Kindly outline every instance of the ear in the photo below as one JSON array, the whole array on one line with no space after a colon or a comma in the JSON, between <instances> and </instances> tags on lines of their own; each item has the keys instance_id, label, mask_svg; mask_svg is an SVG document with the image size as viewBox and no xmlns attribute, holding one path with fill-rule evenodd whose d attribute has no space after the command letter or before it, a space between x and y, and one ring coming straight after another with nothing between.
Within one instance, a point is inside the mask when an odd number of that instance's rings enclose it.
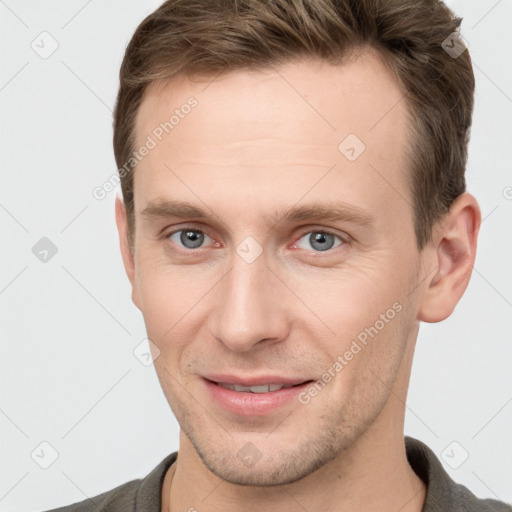
<instances>
[{"instance_id":1,"label":"ear","mask_svg":"<svg viewBox=\"0 0 512 512\"><path fill-rule=\"evenodd\" d=\"M481 222L481 212L477 201L470 193L463 193L454 202L449 211L443 218L434 231L432 252L430 250L433 260L429 261L430 268L436 268L436 272L424 292L421 301L418 320L431 323L441 321L450 316L466 289L470 279L475 260L478 234Z\"/></svg>"},{"instance_id":2,"label":"ear","mask_svg":"<svg viewBox=\"0 0 512 512\"><path fill-rule=\"evenodd\" d=\"M119 235L120 246L124 267L127 275L132 287L132 300L136 307L140 310L140 306L135 279L135 264L134 255L131 250L128 238L127 219L126 209L123 200L118 196L116 196L115 211L116 223Z\"/></svg>"}]
</instances>

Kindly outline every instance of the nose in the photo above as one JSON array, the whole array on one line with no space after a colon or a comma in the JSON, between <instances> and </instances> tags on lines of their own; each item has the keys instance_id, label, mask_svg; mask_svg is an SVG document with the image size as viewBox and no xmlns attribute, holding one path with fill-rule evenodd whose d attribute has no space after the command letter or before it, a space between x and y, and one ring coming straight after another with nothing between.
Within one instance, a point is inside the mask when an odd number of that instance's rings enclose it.
<instances>
[{"instance_id":1,"label":"nose","mask_svg":"<svg viewBox=\"0 0 512 512\"><path fill-rule=\"evenodd\" d=\"M285 307L285 296L286 288L267 265L266 260L262 254L254 262L248 263L234 253L231 270L225 275L217 288L217 294L215 298L218 304L213 313L214 317L210 324L213 336L231 351L236 352L247 352L256 347L277 343L287 338L290 324Z\"/></svg>"}]
</instances>

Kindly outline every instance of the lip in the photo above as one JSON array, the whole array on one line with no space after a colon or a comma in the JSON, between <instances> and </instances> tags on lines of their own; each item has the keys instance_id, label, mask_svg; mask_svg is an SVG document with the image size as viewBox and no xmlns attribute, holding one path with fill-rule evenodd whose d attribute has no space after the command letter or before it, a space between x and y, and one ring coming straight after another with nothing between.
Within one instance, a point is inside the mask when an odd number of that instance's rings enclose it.
<instances>
[{"instance_id":1,"label":"lip","mask_svg":"<svg viewBox=\"0 0 512 512\"><path fill-rule=\"evenodd\" d=\"M245 378L234 379L233 376L227 376L223 375L219 380L211 380L208 378L201 378L205 384L206 390L213 402L228 412L238 416L247 417L262 416L270 414L295 400L298 402L297 396L313 382L312 380L306 381L301 380L299 384L296 379L285 379L282 377L271 376L263 378L261 377L251 379ZM285 384L292 384L292 387L264 393L238 392L224 388L218 385L217 382L223 382L248 386L254 386L268 383Z\"/></svg>"},{"instance_id":2,"label":"lip","mask_svg":"<svg viewBox=\"0 0 512 512\"><path fill-rule=\"evenodd\" d=\"M297 378L280 376L278 375L266 375L242 377L230 374L208 374L201 377L211 381L216 382L234 384L246 386L256 386L266 384L274 384L295 385L303 383L312 379Z\"/></svg>"}]
</instances>

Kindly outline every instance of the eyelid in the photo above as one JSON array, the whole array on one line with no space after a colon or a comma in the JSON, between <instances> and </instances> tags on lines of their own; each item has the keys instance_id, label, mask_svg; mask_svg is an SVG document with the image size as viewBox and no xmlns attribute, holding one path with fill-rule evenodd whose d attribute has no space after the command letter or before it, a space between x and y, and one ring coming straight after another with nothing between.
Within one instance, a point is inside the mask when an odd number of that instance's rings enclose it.
<instances>
[{"instance_id":1,"label":"eyelid","mask_svg":"<svg viewBox=\"0 0 512 512\"><path fill-rule=\"evenodd\" d=\"M163 236L166 238L178 232L190 230L188 231L195 231L203 233L208 235L209 236L206 230L196 227L192 225L185 225L187 226L177 227L170 231L165 233Z\"/></svg>"},{"instance_id":2,"label":"eyelid","mask_svg":"<svg viewBox=\"0 0 512 512\"><path fill-rule=\"evenodd\" d=\"M165 238L177 232L188 230L198 231L203 233L208 234L208 227L203 226L201 223L190 222L182 224L175 225L170 227L171 231L166 232L167 228L162 229L161 232Z\"/></svg>"}]
</instances>

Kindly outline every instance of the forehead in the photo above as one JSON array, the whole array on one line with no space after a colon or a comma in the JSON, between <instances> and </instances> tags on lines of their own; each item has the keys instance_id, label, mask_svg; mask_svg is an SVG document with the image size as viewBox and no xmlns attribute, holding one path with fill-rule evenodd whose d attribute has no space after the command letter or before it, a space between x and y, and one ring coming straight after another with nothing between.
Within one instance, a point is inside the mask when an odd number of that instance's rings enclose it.
<instances>
[{"instance_id":1,"label":"forehead","mask_svg":"<svg viewBox=\"0 0 512 512\"><path fill-rule=\"evenodd\" d=\"M149 136L156 145L138 165L135 174L135 193L136 211L141 211L147 202L159 197L183 195L197 203L199 192L212 203L236 189L241 207L257 195L261 206L278 201L295 202L309 189L308 195L328 194L330 200L341 194L344 200L353 200L361 206L376 209L394 200L398 210L410 213L409 191L406 178L408 167L406 152L408 137L407 109L403 93L394 76L376 52L364 52L359 57L336 66L314 59L302 59L263 71L234 71L219 77L199 78L180 76L171 81L154 84L147 90L138 113L136 128L136 147L143 147ZM191 97L196 102L193 108L185 108Z\"/></svg>"}]
</instances>

